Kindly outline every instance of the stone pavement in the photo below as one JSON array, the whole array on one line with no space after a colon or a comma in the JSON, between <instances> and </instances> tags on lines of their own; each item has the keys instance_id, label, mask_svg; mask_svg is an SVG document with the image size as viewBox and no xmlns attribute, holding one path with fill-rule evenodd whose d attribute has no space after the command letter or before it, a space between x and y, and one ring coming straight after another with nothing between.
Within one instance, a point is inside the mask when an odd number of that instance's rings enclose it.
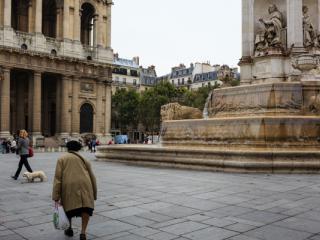
<instances>
[{"instance_id":1,"label":"stone pavement","mask_svg":"<svg viewBox=\"0 0 320 240\"><path fill-rule=\"evenodd\" d=\"M257 175L235 174L230 174L184 170L148 168L111 163L107 163L92 161L93 167L97 177L99 190L95 213L88 227L89 239L112 240L110 239L125 240L217 240L223 239L236 240L298 240L303 239L320 240L320 175L271 175L261 174ZM52 209L51 194L52 182L56 160L62 153L36 153L34 158L29 161L34 170L43 170L47 173L49 181L45 183L24 183L21 177L17 182L8 177L16 170L18 159L13 155L0 155L0 239L7 240L33 239L40 240L79 239L80 218L75 222L76 237L72 238L64 237L63 232L55 230L52 223ZM82 153L93 161L94 156L88 153Z\"/></svg>"}]
</instances>

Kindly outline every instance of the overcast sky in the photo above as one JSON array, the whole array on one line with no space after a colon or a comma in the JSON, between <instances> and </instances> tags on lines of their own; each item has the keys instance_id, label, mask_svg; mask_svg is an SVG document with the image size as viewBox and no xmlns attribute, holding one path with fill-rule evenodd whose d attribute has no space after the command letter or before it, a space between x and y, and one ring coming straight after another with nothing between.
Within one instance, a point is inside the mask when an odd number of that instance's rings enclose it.
<instances>
[{"instance_id":1,"label":"overcast sky","mask_svg":"<svg viewBox=\"0 0 320 240\"><path fill-rule=\"evenodd\" d=\"M146 67L155 64L158 76L169 73L171 68L181 63L188 65L192 62L205 62L210 61L211 64L227 64L231 66L236 66L241 56L241 0L114 0L112 19L112 46L115 53L119 53L119 57L130 59L135 56L140 56L140 65Z\"/></svg>"}]
</instances>

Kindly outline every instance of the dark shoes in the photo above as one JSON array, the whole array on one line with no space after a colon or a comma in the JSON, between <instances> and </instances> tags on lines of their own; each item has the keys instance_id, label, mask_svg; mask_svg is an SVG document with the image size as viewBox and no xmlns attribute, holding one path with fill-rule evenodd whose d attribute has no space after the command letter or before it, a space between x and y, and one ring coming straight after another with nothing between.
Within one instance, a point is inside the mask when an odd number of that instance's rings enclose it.
<instances>
[{"instance_id":1,"label":"dark shoes","mask_svg":"<svg viewBox=\"0 0 320 240\"><path fill-rule=\"evenodd\" d=\"M16 180L18 179L14 176L11 176L12 179Z\"/></svg>"},{"instance_id":2,"label":"dark shoes","mask_svg":"<svg viewBox=\"0 0 320 240\"><path fill-rule=\"evenodd\" d=\"M74 235L73 230L72 228L68 228L68 229L64 231L64 234L67 236L72 237Z\"/></svg>"},{"instance_id":3,"label":"dark shoes","mask_svg":"<svg viewBox=\"0 0 320 240\"><path fill-rule=\"evenodd\" d=\"M68 229L64 231L64 234L69 237L73 237L74 233L72 228L68 228ZM86 235L87 234L80 234L80 240L87 240Z\"/></svg>"}]
</instances>

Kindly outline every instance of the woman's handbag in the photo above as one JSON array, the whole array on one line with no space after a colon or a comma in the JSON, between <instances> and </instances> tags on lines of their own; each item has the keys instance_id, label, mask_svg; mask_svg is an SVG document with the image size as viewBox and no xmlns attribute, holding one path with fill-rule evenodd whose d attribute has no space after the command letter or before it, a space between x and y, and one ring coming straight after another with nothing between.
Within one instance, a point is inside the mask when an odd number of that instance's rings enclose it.
<instances>
[{"instance_id":1,"label":"woman's handbag","mask_svg":"<svg viewBox=\"0 0 320 240\"><path fill-rule=\"evenodd\" d=\"M32 147L29 147L28 150L29 154L28 152L28 157L30 158L34 156L34 152Z\"/></svg>"},{"instance_id":2,"label":"woman's handbag","mask_svg":"<svg viewBox=\"0 0 320 240\"><path fill-rule=\"evenodd\" d=\"M53 217L53 222L55 229L61 230L65 230L69 228L70 224L65 212L63 208L60 204L56 203L55 202Z\"/></svg>"}]
</instances>

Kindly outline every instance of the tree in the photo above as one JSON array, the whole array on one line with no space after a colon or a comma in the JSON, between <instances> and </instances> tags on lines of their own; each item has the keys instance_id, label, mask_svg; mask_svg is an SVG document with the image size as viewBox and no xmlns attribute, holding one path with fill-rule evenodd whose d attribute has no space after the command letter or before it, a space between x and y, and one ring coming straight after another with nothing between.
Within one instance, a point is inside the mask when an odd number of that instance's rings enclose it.
<instances>
[{"instance_id":1,"label":"tree","mask_svg":"<svg viewBox=\"0 0 320 240\"><path fill-rule=\"evenodd\" d=\"M112 97L112 119L116 122L117 122L122 133L128 131L129 126L130 127L135 128L138 124L139 119L138 117L139 111L139 107L140 95L135 91L131 89L129 90L123 89L121 89L116 91L116 92Z\"/></svg>"},{"instance_id":2,"label":"tree","mask_svg":"<svg viewBox=\"0 0 320 240\"><path fill-rule=\"evenodd\" d=\"M207 99L209 95L210 92L217 88L219 88L219 84L215 83L215 85L211 86L207 86L201 87L195 91L186 91L184 95L183 102L182 100L181 104L188 106L197 108L201 110L203 110Z\"/></svg>"}]
</instances>

